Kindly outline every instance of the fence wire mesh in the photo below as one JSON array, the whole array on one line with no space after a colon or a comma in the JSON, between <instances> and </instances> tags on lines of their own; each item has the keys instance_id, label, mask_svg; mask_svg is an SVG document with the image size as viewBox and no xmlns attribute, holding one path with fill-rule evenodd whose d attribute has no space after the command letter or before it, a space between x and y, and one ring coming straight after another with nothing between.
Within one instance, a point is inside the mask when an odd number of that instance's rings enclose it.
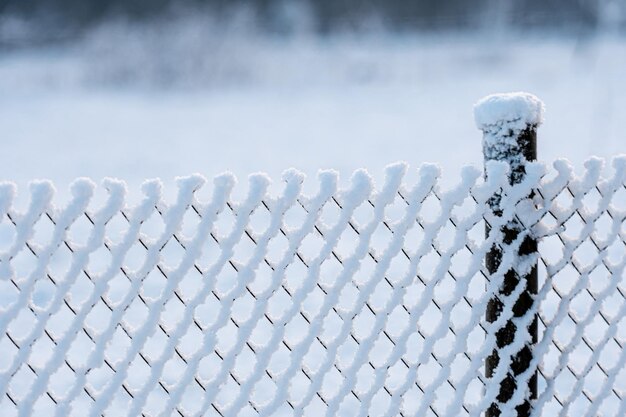
<instances>
[{"instance_id":1,"label":"fence wire mesh","mask_svg":"<svg viewBox=\"0 0 626 417\"><path fill-rule=\"evenodd\" d=\"M500 363L492 378L485 377L485 359L493 352L498 326L513 316L516 292L503 299L502 319L490 324L485 319L486 304L496 295L507 267L522 269L539 262L539 289L531 312L515 319L520 329L539 317L539 336L530 370L518 376L517 394L500 408L511 410L527 396L526 381L538 373L538 397L533 403L534 416L626 416L626 351L623 346L626 333L626 159L615 159L609 177L602 177L602 161L590 160L580 176L562 160L551 169L532 163L522 184L509 186L504 164L490 164L488 181L477 168L464 169L460 183L452 188L442 187L437 167L422 165L416 183L407 183L404 164L390 166L379 190L364 171L355 172L348 187L339 189L335 172L320 172L316 193L304 195L302 174L288 170L279 194L269 192L269 180L263 175L250 176L247 194L240 200L233 198L234 177L222 174L210 188L197 176L179 180L177 197L172 201L163 198L159 181L145 182L141 202L129 204L124 183L105 179L103 197L89 180L76 180L70 201L59 208L53 202L54 190L48 182L32 183L29 205L20 212L16 207L14 185L0 185L0 416L81 416L480 416L498 397L498 384L510 371L511 357L523 337L500 355ZM514 219L526 227L519 240L505 244L499 227ZM485 255L494 244L504 250L502 266L492 275L484 267ZM524 234L541 240L538 255L515 256ZM487 203L495 193L502 193L502 216L494 216ZM208 187L212 194L206 200L199 196Z\"/></svg>"}]
</instances>

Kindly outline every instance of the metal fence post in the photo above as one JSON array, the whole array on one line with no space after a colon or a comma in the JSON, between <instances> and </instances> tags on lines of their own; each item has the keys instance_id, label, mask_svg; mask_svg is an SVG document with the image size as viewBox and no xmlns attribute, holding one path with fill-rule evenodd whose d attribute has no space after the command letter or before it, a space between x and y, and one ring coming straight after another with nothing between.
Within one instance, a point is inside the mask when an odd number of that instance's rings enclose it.
<instances>
[{"instance_id":1,"label":"metal fence post","mask_svg":"<svg viewBox=\"0 0 626 417\"><path fill-rule=\"evenodd\" d=\"M509 180L510 185L520 183L525 177L525 162L537 160L536 131L542 120L543 104L534 96L525 93L493 94L476 103L474 114L477 126L483 131L483 151L485 163L492 160L505 161L510 165ZM512 343L515 337L516 327L514 320L509 320L501 327L496 330L496 345L486 361L486 371L487 383L499 384L496 401L490 405L486 412L486 417L497 417L502 415L501 407L511 399L518 388L517 376L527 370L533 357L533 345L537 343L537 316L528 328L528 341L520 350L513 354L510 366L505 377L498 381L489 381L493 376L500 360L499 351ZM513 305L513 317L522 317L532 308L538 285L537 268L536 263L528 273L521 276L512 268L506 272L497 292L488 302L486 314L486 322L493 323L499 318L504 306L501 298L510 295L518 285L523 285L524 289ZM520 221L512 220L502 227L503 241L490 249L485 258L487 272L492 275L498 270L504 252L511 243L515 241L522 230ZM523 402L515 407L517 417L527 417L531 415L533 401L537 396L537 377L536 373L530 378L528 394ZM537 241L527 235L518 250L519 257L537 252ZM489 201L490 208L495 216L501 216L500 196L496 195ZM488 224L486 232L488 237L490 232Z\"/></svg>"}]
</instances>

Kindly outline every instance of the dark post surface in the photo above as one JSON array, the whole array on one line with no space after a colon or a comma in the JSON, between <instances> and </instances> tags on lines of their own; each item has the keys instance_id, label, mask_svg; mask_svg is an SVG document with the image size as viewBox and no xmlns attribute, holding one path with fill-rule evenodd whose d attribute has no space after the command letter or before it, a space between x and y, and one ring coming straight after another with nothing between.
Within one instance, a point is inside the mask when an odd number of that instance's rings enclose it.
<instances>
[{"instance_id":1,"label":"dark post surface","mask_svg":"<svg viewBox=\"0 0 626 417\"><path fill-rule=\"evenodd\" d=\"M479 126L484 132L483 147L485 161L496 160L508 162L510 166L509 183L513 185L521 182L525 175L525 161L536 161L537 155L536 133L539 120L535 123L526 123L524 129L507 128L507 120L500 120L492 129L488 126ZM507 403L518 389L517 377L529 369L533 356L533 347L537 342L538 320L536 315L528 327L528 342L518 351L512 355L510 365L503 380L491 381L500 360L499 351L514 342L515 334L518 330L512 319L496 330L496 344L492 352L486 359L486 384L499 384L496 402L492 403L486 411L486 417L514 417L509 415L503 416L500 406ZM496 294L489 300L486 313L487 323L493 323L499 318L504 306L502 299L511 294L520 284L524 288L513 305L513 318L522 317L532 308L538 288L537 264L521 277L514 267L505 272ZM528 235L518 248L509 248L523 230L522 224L516 220L511 220L501 229L503 237L501 242L492 246L486 256L486 268L491 277L499 269L504 251L515 250L520 258L535 253L537 249L537 241ZM529 392L521 404L515 407L517 417L530 417L532 410L532 404L537 395L537 376L536 371L528 381ZM490 200L489 204L494 216L503 216L500 205L501 195L494 195ZM485 231L488 237L491 231L488 224ZM519 120L514 121L519 127Z\"/></svg>"}]
</instances>

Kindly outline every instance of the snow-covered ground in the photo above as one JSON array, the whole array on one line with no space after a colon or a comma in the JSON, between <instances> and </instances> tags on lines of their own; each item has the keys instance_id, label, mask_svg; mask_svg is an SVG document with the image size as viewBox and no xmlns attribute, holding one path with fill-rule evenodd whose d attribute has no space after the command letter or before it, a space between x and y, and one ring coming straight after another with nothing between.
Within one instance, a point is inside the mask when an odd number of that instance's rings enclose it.
<instances>
[{"instance_id":1,"label":"snow-covered ground","mask_svg":"<svg viewBox=\"0 0 626 417\"><path fill-rule=\"evenodd\" d=\"M313 175L319 168L335 168L345 176L355 168L366 167L378 178L386 164L402 159L414 166L426 161L440 163L453 179L463 164L481 164L480 133L474 125L472 105L488 93L523 90L535 94L546 103L546 120L539 133L539 156L546 162L564 156L579 165L592 154L606 157L626 150L626 39L603 37L581 39L532 36L520 37L384 35L322 37L300 36L284 39L238 34L179 33L173 40L161 35L110 30L66 46L0 54L0 178L25 184L29 178L49 178L63 186L77 176L124 178L135 184L147 177L171 178L196 172L210 177L228 169L241 177L255 171L265 171L274 177L291 166Z\"/></svg>"}]
</instances>

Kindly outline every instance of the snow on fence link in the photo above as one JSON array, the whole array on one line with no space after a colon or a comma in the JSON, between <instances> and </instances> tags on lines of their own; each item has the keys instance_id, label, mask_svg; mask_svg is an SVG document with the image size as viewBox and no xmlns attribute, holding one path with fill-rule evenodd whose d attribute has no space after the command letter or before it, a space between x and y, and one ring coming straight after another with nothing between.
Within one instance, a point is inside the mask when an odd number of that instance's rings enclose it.
<instances>
[{"instance_id":1,"label":"snow on fence link","mask_svg":"<svg viewBox=\"0 0 626 417\"><path fill-rule=\"evenodd\" d=\"M378 189L364 170L355 172L348 187L339 189L335 172L320 172L315 194L303 194L303 174L287 170L279 193L268 192L269 179L262 175L250 176L247 196L234 199L235 178L227 174L215 178L211 187L199 175L180 179L175 201L164 199L159 181L145 182L139 203L129 204L124 182L104 180L106 195L101 203L94 183L81 178L72 184L70 201L60 208L53 204L54 187L48 182L31 183L29 204L23 212L15 207L15 186L0 184L0 416L171 416L447 416L514 415L527 400L534 416L626 416L626 273L626 157L615 158L608 176L603 178L603 161L591 158L579 176L566 161L557 161L552 168L524 161L523 175L514 180L517 161L487 163L485 177L477 168L465 168L458 184L449 190L440 184L438 167L423 164L414 183L405 179L405 164L388 166L384 183ZM487 144L495 133L508 139L539 120L525 120L520 129L495 129L490 117L507 118L485 106L476 111ZM538 262L538 285L522 314L517 305L530 280L516 279L517 285L504 291L511 274L526 277ZM539 241L539 251L520 251L528 238ZM486 311L497 299L501 308L490 320ZM515 386L504 396L501 386L514 375ZM502 330L513 325L512 339L502 344ZM519 368L519 355L526 347L533 352ZM483 262L496 252L500 254L493 269ZM519 229L512 240L508 229L513 225ZM531 336L533 323L537 329L537 341ZM488 365L496 350L498 360Z\"/></svg>"}]
</instances>

